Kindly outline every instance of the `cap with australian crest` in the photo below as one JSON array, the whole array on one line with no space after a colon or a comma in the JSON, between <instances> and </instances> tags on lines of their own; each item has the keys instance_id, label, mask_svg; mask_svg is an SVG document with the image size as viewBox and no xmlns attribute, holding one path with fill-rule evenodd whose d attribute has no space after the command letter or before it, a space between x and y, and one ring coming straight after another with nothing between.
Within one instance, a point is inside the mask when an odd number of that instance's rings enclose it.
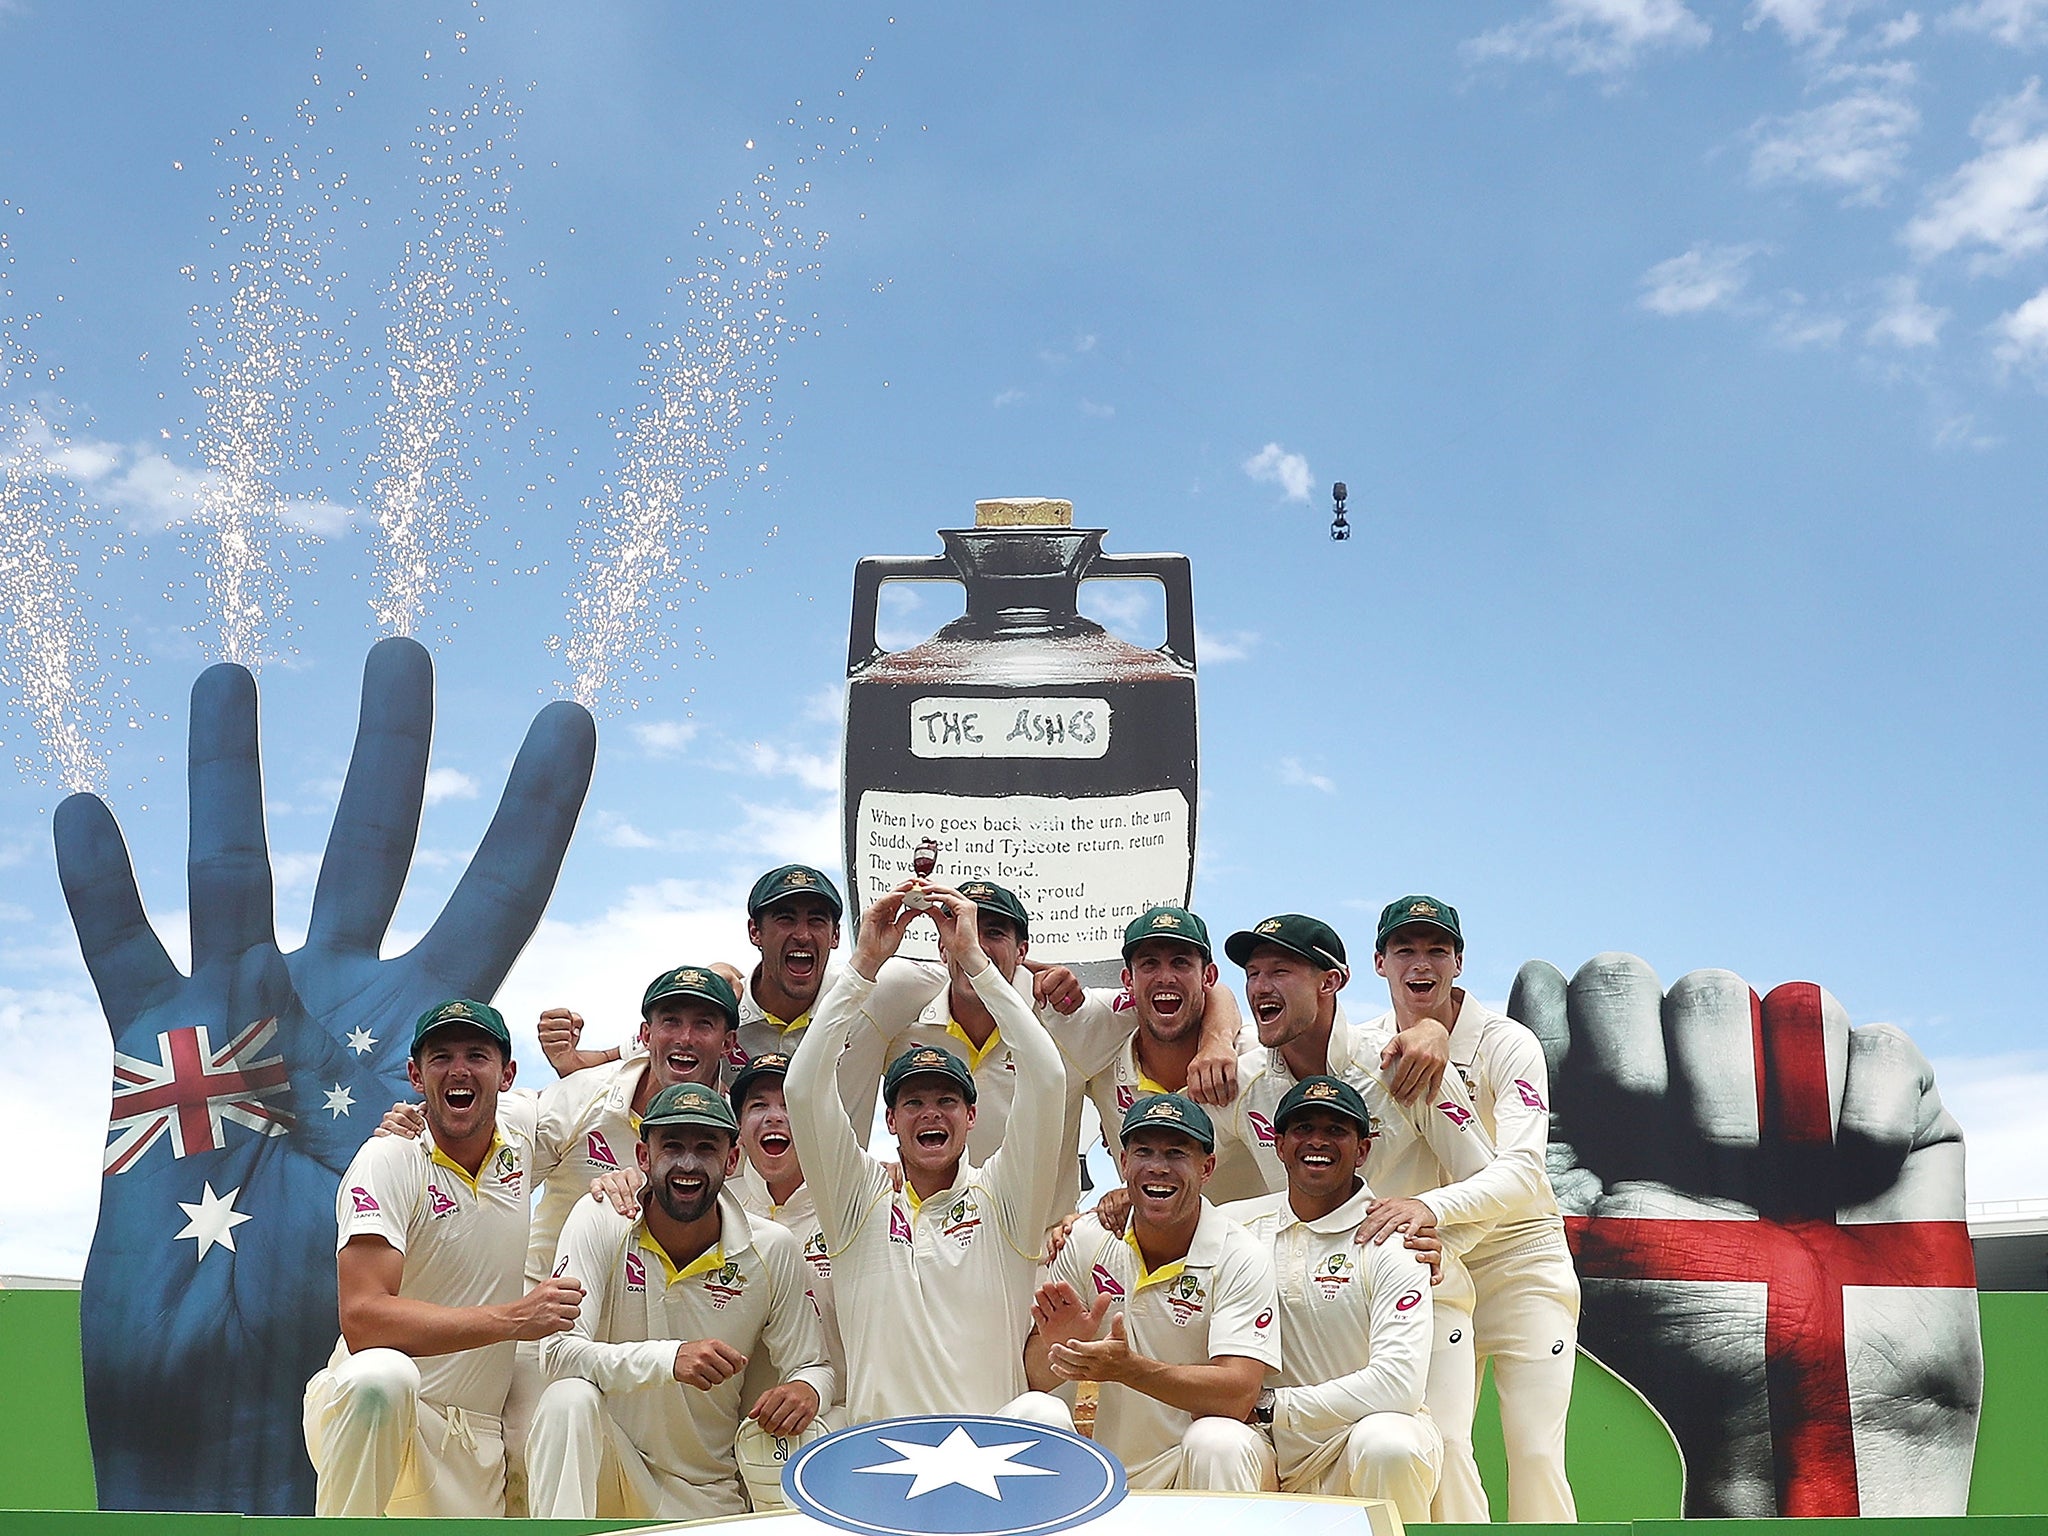
<instances>
[{"instance_id":1,"label":"cap with australian crest","mask_svg":"<svg viewBox=\"0 0 2048 1536\"><path fill-rule=\"evenodd\" d=\"M974 879L965 882L958 887L959 893L975 903L978 908L1008 918L1014 926L1020 940L1028 940L1028 914L1019 897L1007 888L986 880Z\"/></svg>"},{"instance_id":2,"label":"cap with australian crest","mask_svg":"<svg viewBox=\"0 0 2048 1536\"><path fill-rule=\"evenodd\" d=\"M445 1027L464 1026L480 1031L491 1038L509 1057L512 1047L509 1031L501 1014L489 1004L469 999L452 999L429 1008L418 1017L414 1027L411 1050L416 1055L427 1036Z\"/></svg>"},{"instance_id":3,"label":"cap with australian crest","mask_svg":"<svg viewBox=\"0 0 2048 1536\"><path fill-rule=\"evenodd\" d=\"M1446 934L1452 939L1458 954L1465 948L1458 911L1453 907L1427 895L1407 895L1385 906L1379 918L1375 943L1377 952L1383 952L1391 935L1401 928L1418 925L1433 928Z\"/></svg>"},{"instance_id":4,"label":"cap with australian crest","mask_svg":"<svg viewBox=\"0 0 2048 1536\"><path fill-rule=\"evenodd\" d=\"M745 1066L734 1075L729 1088L730 1104L736 1114L744 1107L748 1090L759 1080L772 1077L779 1080L785 1078L790 1064L790 1055L779 1052L763 1052L750 1058Z\"/></svg>"},{"instance_id":5,"label":"cap with australian crest","mask_svg":"<svg viewBox=\"0 0 2048 1536\"><path fill-rule=\"evenodd\" d=\"M1276 1132L1284 1130L1290 1117L1305 1109L1324 1109L1352 1120L1359 1128L1361 1135L1370 1136L1374 1128L1371 1115L1358 1089L1334 1076L1319 1074L1302 1079L1283 1095L1273 1115L1272 1123Z\"/></svg>"},{"instance_id":6,"label":"cap with australian crest","mask_svg":"<svg viewBox=\"0 0 2048 1536\"><path fill-rule=\"evenodd\" d=\"M963 1060L952 1052L941 1047L924 1045L903 1052L888 1065L883 1082L883 1097L885 1106L892 1108L903 1083L914 1076L937 1075L951 1080L961 1087L967 1104L974 1105L978 1096L978 1089L971 1072Z\"/></svg>"},{"instance_id":7,"label":"cap with australian crest","mask_svg":"<svg viewBox=\"0 0 2048 1536\"><path fill-rule=\"evenodd\" d=\"M672 1085L660 1091L649 1105L640 1122L641 1138L645 1140L648 1131L655 1127L696 1125L724 1130L736 1138L739 1129L734 1113L724 1096L715 1089L701 1083L685 1082Z\"/></svg>"},{"instance_id":8,"label":"cap with australian crest","mask_svg":"<svg viewBox=\"0 0 2048 1536\"><path fill-rule=\"evenodd\" d=\"M1125 1113L1120 1126L1120 1138L1127 1143L1135 1132L1147 1129L1167 1129L1188 1137L1208 1152L1214 1151L1215 1136L1212 1122L1206 1111L1191 1099L1177 1092L1149 1094L1136 1100Z\"/></svg>"},{"instance_id":9,"label":"cap with australian crest","mask_svg":"<svg viewBox=\"0 0 2048 1536\"><path fill-rule=\"evenodd\" d=\"M738 997L731 984L723 975L707 966L684 965L665 971L650 983L643 994L643 1018L649 1017L657 1003L677 997L692 997L711 1002L723 1012L729 1029L737 1029L739 1020Z\"/></svg>"},{"instance_id":10,"label":"cap with australian crest","mask_svg":"<svg viewBox=\"0 0 2048 1536\"><path fill-rule=\"evenodd\" d=\"M1213 959L1208 929L1200 917L1185 908L1170 904L1161 904L1150 908L1131 921L1124 932L1122 954L1127 963L1138 945L1148 939L1164 939L1182 943L1199 950L1206 962Z\"/></svg>"},{"instance_id":11,"label":"cap with australian crest","mask_svg":"<svg viewBox=\"0 0 2048 1536\"><path fill-rule=\"evenodd\" d=\"M821 871L811 866L790 864L769 870L755 882L748 897L747 912L750 919L757 918L762 911L780 901L800 896L814 896L822 899L829 905L836 921L843 915L843 901L834 883Z\"/></svg>"},{"instance_id":12,"label":"cap with australian crest","mask_svg":"<svg viewBox=\"0 0 2048 1536\"><path fill-rule=\"evenodd\" d=\"M1270 917L1248 929L1233 933L1225 942L1226 955L1235 964L1244 967L1258 946L1271 944L1299 955L1324 970L1345 969L1348 965L1344 942L1331 926L1317 918L1301 914L1287 913Z\"/></svg>"}]
</instances>

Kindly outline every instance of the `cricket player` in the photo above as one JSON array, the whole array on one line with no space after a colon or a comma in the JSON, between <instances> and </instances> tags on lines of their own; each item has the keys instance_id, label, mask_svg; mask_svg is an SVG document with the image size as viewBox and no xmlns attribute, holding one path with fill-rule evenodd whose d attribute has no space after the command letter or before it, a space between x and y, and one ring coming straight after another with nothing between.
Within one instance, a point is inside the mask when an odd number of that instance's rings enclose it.
<instances>
[{"instance_id":1,"label":"cricket player","mask_svg":"<svg viewBox=\"0 0 2048 1536\"><path fill-rule=\"evenodd\" d=\"M862 916L850 967L833 983L792 1060L786 1078L787 1114L827 1242L848 1369L847 1409L853 1424L895 1415L951 1412L992 1413L1069 1426L1072 1416L1058 1399L1028 1391L1021 1357L1048 1205L1059 1176L1065 1081L1059 1053L1042 1024L981 947L973 898L913 879L882 895ZM880 972L919 913L903 904L913 890L928 901L947 962L986 1007L1014 1058L1016 1091L1004 1144L985 1164L976 1165L967 1151L978 1097L975 1076L958 1056L937 1045L918 1045L891 1062L882 1081L888 1129L896 1137L903 1187L897 1190L887 1168L868 1154L835 1086L835 1067L851 1033L879 1028L867 1011Z\"/></svg>"},{"instance_id":2,"label":"cricket player","mask_svg":"<svg viewBox=\"0 0 2048 1536\"><path fill-rule=\"evenodd\" d=\"M863 1012L866 1023L854 1030L838 1068L841 1096L857 1124L868 1125L887 1064L914 1047L932 1044L964 1060L976 1083L975 1122L968 1139L968 1155L984 1163L1003 1144L1014 1097L1018 1069L998 1019L971 982L952 966L892 957L881 974ZM959 891L974 904L978 945L1004 980L1031 1006L1030 977L1017 986L1029 945L1029 917L1019 897L1009 889L982 879L964 882Z\"/></svg>"},{"instance_id":3,"label":"cricket player","mask_svg":"<svg viewBox=\"0 0 2048 1536\"><path fill-rule=\"evenodd\" d=\"M801 1438L836 1391L797 1239L774 1223L750 1216L722 1193L740 1161L738 1124L725 1097L712 1087L690 1081L662 1090L642 1119L636 1157L647 1178L643 1214L635 1221L596 1201L582 1201L570 1216L557 1251L556 1272L585 1286L588 1297L574 1327L548 1340L544 1358L551 1380L536 1409L528 1449L530 1498L535 1516L688 1520L745 1513L750 1506L744 1488L774 1487L781 1468L772 1441ZM772 1359L777 1381L746 1411L741 1378L755 1358Z\"/></svg>"},{"instance_id":4,"label":"cricket player","mask_svg":"<svg viewBox=\"0 0 2048 1536\"><path fill-rule=\"evenodd\" d=\"M507 1457L503 1417L513 1375L515 1342L548 1338L574 1324L584 1291L575 1279L547 1277L527 1290L520 1279L528 1232L528 1143L532 1126L500 1121L501 1098L516 1074L509 1033L499 1012L480 1002L455 999L423 1012L415 1024L407 1075L425 1104L427 1138L382 1137L365 1142L342 1177L337 1205L340 1341L331 1362L307 1386L304 1401L305 1442L316 1473L316 1514L500 1517L507 1509Z\"/></svg>"},{"instance_id":5,"label":"cricket player","mask_svg":"<svg viewBox=\"0 0 2048 1536\"><path fill-rule=\"evenodd\" d=\"M832 976L831 955L840 945L843 901L834 883L819 869L791 863L766 872L752 886L747 903L747 935L761 955L741 990L737 1049L728 1075L746 1060L764 1052L791 1054Z\"/></svg>"},{"instance_id":6,"label":"cricket player","mask_svg":"<svg viewBox=\"0 0 2048 1536\"><path fill-rule=\"evenodd\" d=\"M1219 987L1206 923L1187 908L1160 904L1134 917L1124 933L1122 989L1080 989L1069 971L1057 967L1037 977L1039 991L1050 999L1056 1016L1046 1018L1066 1058L1069 1082L1066 1136L1079 1142L1083 1097L1094 1105L1112 1161L1121 1156L1116 1127L1139 1096L1174 1091L1221 1108L1228 1105L1237 1088L1237 1055L1251 1043L1239 1040L1239 1016L1229 990ZM1217 1144L1217 1171L1207 1191L1212 1201L1246 1198L1266 1190L1264 1174L1243 1143L1229 1138ZM1077 1179L1070 1174L1063 1182L1061 1208L1071 1209L1078 1195Z\"/></svg>"},{"instance_id":7,"label":"cricket player","mask_svg":"<svg viewBox=\"0 0 2048 1536\"><path fill-rule=\"evenodd\" d=\"M1024 1363L1032 1387L1048 1391L1065 1382L1101 1383L1093 1437L1122 1461L1132 1488L1253 1492L1277 1488L1273 1443L1247 1422L1260 1400L1262 1379L1282 1361L1275 1274L1264 1246L1205 1200L1201 1191L1214 1171L1215 1130L1205 1110L1183 1095L1169 1093L1139 1099L1121 1119L1122 1167L1130 1203L1130 1232L1112 1236L1092 1214L1083 1216L1049 1267L1034 1300Z\"/></svg>"},{"instance_id":8,"label":"cricket player","mask_svg":"<svg viewBox=\"0 0 2048 1536\"><path fill-rule=\"evenodd\" d=\"M1287 1190L1221 1208L1269 1251L1278 1279L1284 1360L1274 1385L1263 1392L1253 1419L1270 1427L1282 1491L1389 1500L1407 1523L1428 1521L1441 1466L1443 1439L1423 1405L1432 1344L1430 1268L1399 1244L1358 1244L1357 1233L1375 1196L1359 1175L1373 1120L1357 1088L1332 1076L1315 1074L1292 1086L1280 1101L1274 1118L1277 1151L1288 1177Z\"/></svg>"},{"instance_id":9,"label":"cricket player","mask_svg":"<svg viewBox=\"0 0 2048 1536\"><path fill-rule=\"evenodd\" d=\"M1449 1058L1449 1035L1441 1026L1421 1026L1400 1036L1383 1020L1361 1029L1350 1024L1337 998L1350 976L1343 940L1328 924L1301 914L1280 914L1229 936L1225 953L1245 971L1246 998L1262 1047L1240 1062L1240 1093L1224 1123L1228 1131L1253 1150L1274 1193L1286 1187L1286 1172L1276 1154L1273 1118L1285 1093L1309 1076L1328 1073L1357 1089L1374 1121L1362 1173L1367 1184L1381 1196L1410 1196L1480 1172L1493 1161L1493 1145L1459 1076L1440 1070ZM1470 1435L1477 1394L1472 1362L1471 1282L1460 1262L1460 1246L1476 1233L1444 1234L1443 1282L1433 1295L1435 1339L1427 1401L1446 1445L1435 1518L1483 1521L1485 1504ZM1361 1229L1368 1241L1383 1240L1396 1230L1419 1238L1437 1229L1426 1206L1399 1206L1397 1219L1368 1221ZM1415 1095L1404 1105L1398 1093L1404 1086Z\"/></svg>"},{"instance_id":10,"label":"cricket player","mask_svg":"<svg viewBox=\"0 0 2048 1536\"><path fill-rule=\"evenodd\" d=\"M1412 895L1389 904L1378 920L1375 967L1388 984L1393 1006L1386 1020L1403 1035L1449 1027L1450 1056L1497 1154L1486 1167L1408 1200L1387 1200L1373 1212L1367 1230L1392 1230L1415 1221L1434 1221L1447 1235L1447 1246L1460 1246L1473 1294L1471 1392L1475 1395L1484 1360L1492 1359L1507 1456L1510 1521L1575 1521L1575 1503L1565 1472L1565 1431L1575 1367L1580 1289L1546 1167L1549 1127L1547 1068L1540 1044L1526 1027L1483 1006L1454 983L1462 971L1464 941L1457 909L1426 895ZM1489 1519L1482 1488L1475 1504L1439 1519ZM1469 1245L1458 1242L1460 1231L1479 1234Z\"/></svg>"},{"instance_id":11,"label":"cricket player","mask_svg":"<svg viewBox=\"0 0 2048 1536\"><path fill-rule=\"evenodd\" d=\"M784 1086L790 1058L780 1053L767 1052L754 1056L732 1081L729 1097L736 1116L744 1159L732 1187L749 1215L775 1222L796 1237L807 1268L809 1286L819 1313L827 1355L842 1395L846 1386L845 1355L840 1333L829 1250L811 1189L805 1181L787 1111ZM747 1402L770 1384L758 1379L757 1363L749 1365Z\"/></svg>"}]
</instances>

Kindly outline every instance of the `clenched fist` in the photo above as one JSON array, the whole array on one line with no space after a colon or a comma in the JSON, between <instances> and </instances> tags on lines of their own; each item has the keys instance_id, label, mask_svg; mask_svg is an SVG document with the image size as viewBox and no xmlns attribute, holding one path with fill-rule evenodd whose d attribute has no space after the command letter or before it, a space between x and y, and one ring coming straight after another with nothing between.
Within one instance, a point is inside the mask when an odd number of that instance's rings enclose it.
<instances>
[{"instance_id":1,"label":"clenched fist","mask_svg":"<svg viewBox=\"0 0 2048 1536\"><path fill-rule=\"evenodd\" d=\"M1522 967L1508 1009L1543 1041L1553 1087L1550 1175L1567 1220L1585 1294L1581 1342L1645 1393L1672 1426L1686 1459L1688 1516L1958 1515L1964 1513L1983 1381L1973 1263L1965 1224L1962 1133L1940 1103L1928 1062L1906 1034L1890 1024L1853 1028L1836 999L1811 982L1785 983L1762 999L1727 971L1693 971L1665 992L1651 967L1631 955L1601 954L1567 980L1544 961Z\"/></svg>"}]
</instances>

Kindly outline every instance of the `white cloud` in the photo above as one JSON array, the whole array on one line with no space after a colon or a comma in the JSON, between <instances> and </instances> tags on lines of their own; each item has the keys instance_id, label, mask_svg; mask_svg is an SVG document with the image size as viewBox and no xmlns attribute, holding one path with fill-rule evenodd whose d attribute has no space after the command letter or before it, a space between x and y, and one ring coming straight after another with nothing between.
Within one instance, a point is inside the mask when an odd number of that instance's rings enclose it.
<instances>
[{"instance_id":1,"label":"white cloud","mask_svg":"<svg viewBox=\"0 0 2048 1536\"><path fill-rule=\"evenodd\" d=\"M107 1027L89 987L80 983L32 988L0 987L0 1165L14 1174L0 1181L0 1272L75 1278L81 1273L98 1211L112 1053Z\"/></svg>"},{"instance_id":2,"label":"white cloud","mask_svg":"<svg viewBox=\"0 0 2048 1536\"><path fill-rule=\"evenodd\" d=\"M755 776L792 777L806 788L828 792L838 788L840 773L838 752L825 753L786 749L769 743L757 741L741 747L733 764L726 765Z\"/></svg>"},{"instance_id":3,"label":"white cloud","mask_svg":"<svg viewBox=\"0 0 2048 1536\"><path fill-rule=\"evenodd\" d=\"M1653 265L1640 279L1639 306L1665 316L1691 314L1730 306L1748 283L1748 263L1764 249L1756 244L1722 245L1703 243L1678 256Z\"/></svg>"},{"instance_id":4,"label":"white cloud","mask_svg":"<svg viewBox=\"0 0 2048 1536\"><path fill-rule=\"evenodd\" d=\"M1880 202L1888 185L1902 174L1909 142L1919 126L1920 114L1895 86L1881 84L1855 91L1822 106L1759 122L1752 130L1751 174L1758 182L1806 182L1842 191L1845 205Z\"/></svg>"},{"instance_id":5,"label":"white cloud","mask_svg":"<svg viewBox=\"0 0 2048 1536\"><path fill-rule=\"evenodd\" d=\"M2029 1198L2048 1195L2048 1126L2039 1109L2048 1092L2048 1054L2025 1052L1998 1056L1938 1058L1933 1062L1938 1090L1945 1106L1963 1129L1966 1145L1968 1198L1975 1201Z\"/></svg>"},{"instance_id":6,"label":"white cloud","mask_svg":"<svg viewBox=\"0 0 2048 1536\"><path fill-rule=\"evenodd\" d=\"M1826 55L1841 43L1847 32L1846 21L1851 14L1867 5L1870 0L1754 0L1743 26L1753 31L1768 22L1775 24L1793 46L1807 48L1817 55Z\"/></svg>"},{"instance_id":7,"label":"white cloud","mask_svg":"<svg viewBox=\"0 0 2048 1536\"><path fill-rule=\"evenodd\" d=\"M611 847L633 850L650 850L666 846L663 842L642 832L631 823L613 814L601 812L596 820L601 841Z\"/></svg>"},{"instance_id":8,"label":"white cloud","mask_svg":"<svg viewBox=\"0 0 2048 1536\"><path fill-rule=\"evenodd\" d=\"M1550 0L1541 14L1488 31L1467 41L1461 50L1469 61L1555 62L1572 74L1616 74L1632 68L1646 56L1659 51L1681 52L1705 46L1712 29L1680 0Z\"/></svg>"},{"instance_id":9,"label":"white cloud","mask_svg":"<svg viewBox=\"0 0 2048 1536\"><path fill-rule=\"evenodd\" d=\"M1947 25L1985 34L2008 47L2029 48L2048 42L2048 0L1973 0L1946 13L1942 19Z\"/></svg>"},{"instance_id":10,"label":"white cloud","mask_svg":"<svg viewBox=\"0 0 2048 1536\"><path fill-rule=\"evenodd\" d=\"M2005 367L2041 368L2048 365L2048 288L2044 288L2014 310L2000 317L1991 329L1997 338L1995 355Z\"/></svg>"},{"instance_id":11,"label":"white cloud","mask_svg":"<svg viewBox=\"0 0 2048 1536\"><path fill-rule=\"evenodd\" d=\"M1984 246L1990 254L1976 257L1972 269L1987 270L2048 247L2048 133L2035 132L2045 121L2037 77L2014 96L1996 101L1979 113L1970 130L1984 146L1984 152L1955 171L1925 209L1906 225L1902 238L1915 255L1928 260L1967 247Z\"/></svg>"},{"instance_id":12,"label":"white cloud","mask_svg":"<svg viewBox=\"0 0 2048 1536\"><path fill-rule=\"evenodd\" d=\"M1879 49L1888 49L1900 46L1918 36L1922 30L1922 20L1917 12L1908 11L1901 16L1882 25L1871 39L1873 46Z\"/></svg>"},{"instance_id":13,"label":"white cloud","mask_svg":"<svg viewBox=\"0 0 2048 1536\"><path fill-rule=\"evenodd\" d=\"M994 398L992 403L994 407L999 409L1023 401L1026 397L1026 393L1023 389L1012 387L999 392Z\"/></svg>"},{"instance_id":14,"label":"white cloud","mask_svg":"<svg viewBox=\"0 0 2048 1536\"><path fill-rule=\"evenodd\" d=\"M696 722L676 721L648 721L631 724L631 733L641 748L651 756L671 756L680 754L698 733L699 726Z\"/></svg>"},{"instance_id":15,"label":"white cloud","mask_svg":"<svg viewBox=\"0 0 2048 1536\"><path fill-rule=\"evenodd\" d=\"M1802 308L1794 308L1778 316L1771 326L1771 339L1777 344L1792 350L1802 350L1809 347L1831 347L1839 343L1847 324L1840 316L1809 312Z\"/></svg>"},{"instance_id":16,"label":"white cloud","mask_svg":"<svg viewBox=\"0 0 2048 1536\"><path fill-rule=\"evenodd\" d=\"M810 806L770 805L741 802L742 822L726 840L727 847L768 863L801 862L829 870L839 865L843 850L841 844L841 817L835 797Z\"/></svg>"},{"instance_id":17,"label":"white cloud","mask_svg":"<svg viewBox=\"0 0 2048 1536\"><path fill-rule=\"evenodd\" d=\"M459 770L444 766L430 768L425 783L424 803L431 806L448 800L477 798L480 787L477 779Z\"/></svg>"},{"instance_id":18,"label":"white cloud","mask_svg":"<svg viewBox=\"0 0 2048 1536\"><path fill-rule=\"evenodd\" d=\"M1198 624L1196 649L1200 664L1204 666L1219 665L1248 659L1261 638L1256 632L1245 630L1231 631L1225 630L1209 631Z\"/></svg>"},{"instance_id":19,"label":"white cloud","mask_svg":"<svg viewBox=\"0 0 2048 1536\"><path fill-rule=\"evenodd\" d=\"M1099 419L1108 419L1115 417L1116 411L1113 405L1101 404L1084 397L1077 406L1083 414Z\"/></svg>"},{"instance_id":20,"label":"white cloud","mask_svg":"<svg viewBox=\"0 0 2048 1536\"><path fill-rule=\"evenodd\" d=\"M1942 328L1950 317L1950 311L1927 304L1919 296L1917 278L1902 275L1887 283L1884 307L1865 333L1865 341L1874 344L1882 343L1910 350L1938 345Z\"/></svg>"},{"instance_id":21,"label":"white cloud","mask_svg":"<svg viewBox=\"0 0 2048 1536\"><path fill-rule=\"evenodd\" d=\"M1337 787L1334 781L1325 775L1306 769L1297 758L1287 757L1280 760L1280 777L1283 784L1312 788L1326 794L1336 794Z\"/></svg>"},{"instance_id":22,"label":"white cloud","mask_svg":"<svg viewBox=\"0 0 2048 1536\"><path fill-rule=\"evenodd\" d=\"M1261 450L1243 462L1242 467L1245 473L1256 482L1279 485L1289 501L1306 502L1309 498L1312 481L1310 468L1304 454L1286 452L1277 442L1268 442Z\"/></svg>"}]
</instances>

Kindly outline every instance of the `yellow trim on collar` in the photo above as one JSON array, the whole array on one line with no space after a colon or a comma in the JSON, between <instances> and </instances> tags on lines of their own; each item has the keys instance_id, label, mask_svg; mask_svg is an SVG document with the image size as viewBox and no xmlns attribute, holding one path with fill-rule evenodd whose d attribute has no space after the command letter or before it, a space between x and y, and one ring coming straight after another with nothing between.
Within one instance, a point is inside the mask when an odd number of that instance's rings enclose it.
<instances>
[{"instance_id":1,"label":"yellow trim on collar","mask_svg":"<svg viewBox=\"0 0 2048 1536\"><path fill-rule=\"evenodd\" d=\"M920 1213L924 1202L920 1198L906 1175L902 1191L909 1201L913 1216Z\"/></svg>"},{"instance_id":2,"label":"yellow trim on collar","mask_svg":"<svg viewBox=\"0 0 2048 1536\"><path fill-rule=\"evenodd\" d=\"M781 1038L786 1039L791 1035L807 1028L812 1021L812 1013L808 1010L794 1020L786 1022L763 1009L761 1013L762 1019L776 1028Z\"/></svg>"},{"instance_id":3,"label":"yellow trim on collar","mask_svg":"<svg viewBox=\"0 0 2048 1536\"><path fill-rule=\"evenodd\" d=\"M1142 1068L1136 1066L1134 1057L1134 1065L1137 1075L1137 1088L1140 1092L1152 1094L1160 1094L1174 1091L1155 1081L1145 1074Z\"/></svg>"},{"instance_id":4,"label":"yellow trim on collar","mask_svg":"<svg viewBox=\"0 0 2048 1536\"><path fill-rule=\"evenodd\" d=\"M946 1031L949 1036L958 1040L965 1048L966 1062L971 1073L978 1073L984 1060L1003 1043L1000 1026L995 1026L985 1044L978 1048L959 1024L949 1018Z\"/></svg>"},{"instance_id":5,"label":"yellow trim on collar","mask_svg":"<svg viewBox=\"0 0 2048 1536\"><path fill-rule=\"evenodd\" d=\"M1126 1231L1124 1240L1132 1252L1137 1277L1133 1286L1133 1292L1178 1278L1184 1272L1186 1265L1185 1258L1169 1262L1156 1271L1147 1271L1143 1251L1135 1236L1135 1230Z\"/></svg>"},{"instance_id":6,"label":"yellow trim on collar","mask_svg":"<svg viewBox=\"0 0 2048 1536\"><path fill-rule=\"evenodd\" d=\"M456 1174L475 1194L478 1190L480 1174L483 1168L489 1167L499 1150L507 1145L501 1129L494 1129L493 1140L479 1169L479 1175L474 1176L450 1158L436 1145L430 1146L429 1163L438 1164Z\"/></svg>"},{"instance_id":7,"label":"yellow trim on collar","mask_svg":"<svg viewBox=\"0 0 2048 1536\"><path fill-rule=\"evenodd\" d=\"M642 1248L652 1252L659 1260L665 1273L667 1286L672 1286L679 1281L714 1271L724 1265L725 1259L721 1243L715 1243L687 1265L678 1269L666 1251L643 1227L640 1242Z\"/></svg>"}]
</instances>

